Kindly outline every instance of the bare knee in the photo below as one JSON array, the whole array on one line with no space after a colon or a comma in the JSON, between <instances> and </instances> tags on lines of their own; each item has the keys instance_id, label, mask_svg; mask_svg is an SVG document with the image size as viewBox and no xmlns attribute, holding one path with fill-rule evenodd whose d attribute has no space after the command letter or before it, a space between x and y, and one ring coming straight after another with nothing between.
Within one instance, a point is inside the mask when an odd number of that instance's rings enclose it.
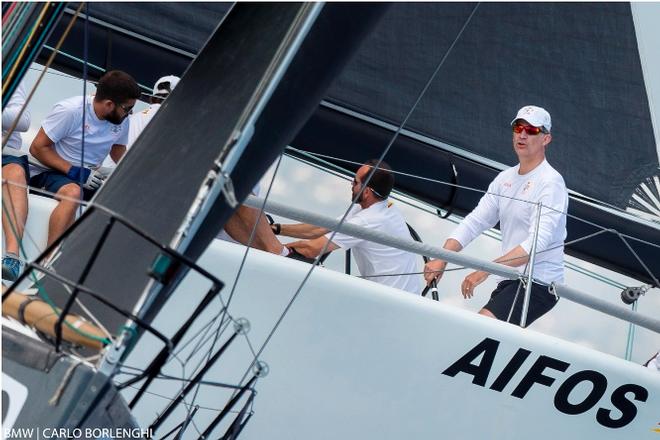
<instances>
[{"instance_id":1,"label":"bare knee","mask_svg":"<svg viewBox=\"0 0 660 440\"><path fill-rule=\"evenodd\" d=\"M26 177L24 168L20 165L12 163L13 164L8 164L2 167L3 178L7 180L7 181L25 184L26 182Z\"/></svg>"},{"instance_id":2,"label":"bare knee","mask_svg":"<svg viewBox=\"0 0 660 440\"><path fill-rule=\"evenodd\" d=\"M480 315L486 316L492 318L497 319L495 315L489 310L485 308L482 308L479 312Z\"/></svg>"},{"instance_id":3,"label":"bare knee","mask_svg":"<svg viewBox=\"0 0 660 440\"><path fill-rule=\"evenodd\" d=\"M74 211L78 205L78 202L81 196L81 189L79 185L71 183L63 186L56 192L56 197L59 201L59 208Z\"/></svg>"},{"instance_id":4,"label":"bare knee","mask_svg":"<svg viewBox=\"0 0 660 440\"><path fill-rule=\"evenodd\" d=\"M79 200L81 196L81 189L79 185L74 183L70 183L62 186L57 192L58 199L62 202L66 202L73 203L77 204L77 200Z\"/></svg>"}]
</instances>

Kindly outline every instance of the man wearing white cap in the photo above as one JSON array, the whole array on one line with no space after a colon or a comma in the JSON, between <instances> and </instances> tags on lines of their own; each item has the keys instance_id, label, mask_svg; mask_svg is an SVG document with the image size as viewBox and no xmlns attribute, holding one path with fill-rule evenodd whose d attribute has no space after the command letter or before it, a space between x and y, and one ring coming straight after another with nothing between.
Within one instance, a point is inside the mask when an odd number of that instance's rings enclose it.
<instances>
[{"instance_id":1,"label":"man wearing white cap","mask_svg":"<svg viewBox=\"0 0 660 440\"><path fill-rule=\"evenodd\" d=\"M149 107L144 110L130 116L129 134L127 147L129 148L133 144L140 134L148 124L159 109L162 103L169 95L179 82L180 78L173 75L168 75L157 80L154 86Z\"/></svg>"},{"instance_id":2,"label":"man wearing white cap","mask_svg":"<svg viewBox=\"0 0 660 440\"><path fill-rule=\"evenodd\" d=\"M129 118L129 126L128 139L126 148L129 149L149 123L161 106L162 102L166 99L179 82L180 78L173 75L168 75L157 80L154 86L152 94L150 98L150 105L146 109L136 113L131 114ZM104 174L108 175L116 168L116 164L109 156L104 159L101 170Z\"/></svg>"},{"instance_id":3,"label":"man wearing white cap","mask_svg":"<svg viewBox=\"0 0 660 440\"><path fill-rule=\"evenodd\" d=\"M445 242L444 249L459 252L481 233L499 223L502 234L502 255L493 261L519 269L520 273L525 273L536 234L537 202L542 204L536 243L536 254L533 270L533 277L544 284L563 283L564 271L563 256L563 243L566 236L566 214L568 203L568 195L563 178L546 160L545 151L551 140L551 117L545 109L531 105L521 108L511 123L513 131L513 147L520 163L500 173L493 181L475 209L466 217ZM518 280L505 280L499 282L488 303L480 310L480 314L518 324L521 320L524 287ZM541 284L533 283L526 324L530 324L554 307L558 299ZM460 288L465 299L472 298L475 288L489 277L488 272L476 271L466 276ZM441 278L447 263L441 260L433 260L425 265L425 278L427 282Z\"/></svg>"}]
</instances>

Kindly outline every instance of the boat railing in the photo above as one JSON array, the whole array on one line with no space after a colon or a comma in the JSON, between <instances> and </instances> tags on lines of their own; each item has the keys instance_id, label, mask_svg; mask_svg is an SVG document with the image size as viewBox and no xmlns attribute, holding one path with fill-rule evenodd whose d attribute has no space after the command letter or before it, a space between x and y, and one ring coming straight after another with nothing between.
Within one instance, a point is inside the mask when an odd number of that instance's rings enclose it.
<instances>
[{"instance_id":1,"label":"boat railing","mask_svg":"<svg viewBox=\"0 0 660 440\"><path fill-rule=\"evenodd\" d=\"M514 268L493 262L487 261L408 239L393 237L378 231L347 223L342 223L335 218L304 210L274 201L253 196L249 196L244 203L259 210L263 205L269 213L298 221L313 224L335 231L420 255L444 260L451 263L490 273L507 279L516 280L527 277ZM550 291L558 296L633 324L646 328L660 334L660 320L610 302L562 284L554 283L549 285L538 280L533 281L547 286Z\"/></svg>"}]
</instances>

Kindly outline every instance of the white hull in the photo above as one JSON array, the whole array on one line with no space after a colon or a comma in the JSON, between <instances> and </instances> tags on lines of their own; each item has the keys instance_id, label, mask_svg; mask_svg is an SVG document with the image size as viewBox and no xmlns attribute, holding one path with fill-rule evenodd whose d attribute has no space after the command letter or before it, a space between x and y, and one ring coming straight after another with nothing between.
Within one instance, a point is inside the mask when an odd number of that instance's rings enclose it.
<instances>
[{"instance_id":1,"label":"white hull","mask_svg":"<svg viewBox=\"0 0 660 440\"><path fill-rule=\"evenodd\" d=\"M660 420L660 376L640 366L571 343L378 285L367 281L317 268L261 357L270 366L270 375L258 381L254 416L241 436L248 439L334 439L341 438L394 439L407 438L518 439L597 438L601 439L656 438ZM251 250L230 308L232 316L249 318L252 326L249 336L255 350L260 347L310 266ZM228 284L222 292L226 300L245 248L216 240L200 261ZM454 377L442 373L488 337L492 340L489 352L496 352L492 367L483 366L487 379L484 386L473 384L474 375L459 371ZM237 383L252 358L245 342L236 343L211 376L218 381ZM511 395L542 356L568 364L565 372L548 367L541 372L552 384L533 383L523 399ZM501 392L489 389L516 352L522 348L532 352ZM185 314L186 303L181 298L199 295L205 287L187 280L171 306ZM221 408L228 396L207 389L200 394L199 405ZM148 420L164 401L158 399L142 403L135 414ZM596 398L580 414L568 415L563 412L585 400L594 388ZM630 384L643 397L640 387L649 392L645 402L636 401L632 392L623 396L616 389ZM619 429L602 426L624 417L632 420ZM172 322L171 307L162 320L155 321L157 326ZM484 358L481 354L468 363L481 366ZM583 378L573 389L569 380ZM566 403L561 391L571 390Z\"/></svg>"},{"instance_id":2,"label":"white hull","mask_svg":"<svg viewBox=\"0 0 660 440\"><path fill-rule=\"evenodd\" d=\"M660 375L636 364L527 329L489 319L467 311L318 267L260 357L270 366L270 373L257 382L254 414L240 439L328 439L349 438L372 439L527 439L587 438L610 439L657 439L660 426ZM229 310L234 318L246 317L252 325L248 335L253 348L258 351L311 266L251 249ZM209 286L194 275L189 275L153 323L156 328L170 335L185 320ZM220 295L227 302L245 247L215 240L198 263L227 283ZM205 379L237 384L254 358L245 338L238 338ZM229 390L203 385L195 401L201 408L194 419L200 433L219 411L230 397ZM45 226L51 202L32 196L28 229L38 248L45 244ZM144 429L169 402L156 394L146 394L133 413ZM125 365L143 368L162 345L149 335L144 335ZM156 380L149 392L174 397L181 384L170 380ZM522 356L525 350L530 352L509 380L499 378L515 354ZM217 300L209 306L189 335L220 312L221 306ZM178 408L157 433L163 434L186 417L183 408ZM192 375L193 361L184 372L172 361L163 372L173 376ZM194 428L189 428L184 438L198 438ZM218 348L231 332L231 327L214 347ZM479 345L483 350L470 356L463 357ZM228 420L213 433L220 436ZM196 358L206 356L209 342ZM124 392L128 401L133 393L130 388ZM547 366L533 373L541 361ZM591 394L594 400L579 407ZM488 355L493 355L492 365L488 366ZM128 377L118 376L118 383Z\"/></svg>"}]
</instances>

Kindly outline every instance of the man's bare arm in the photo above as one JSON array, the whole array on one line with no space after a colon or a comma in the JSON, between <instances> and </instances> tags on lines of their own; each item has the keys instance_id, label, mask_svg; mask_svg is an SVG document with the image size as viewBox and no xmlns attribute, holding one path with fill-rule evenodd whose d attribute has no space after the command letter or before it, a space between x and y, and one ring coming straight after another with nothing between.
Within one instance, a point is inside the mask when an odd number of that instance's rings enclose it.
<instances>
[{"instance_id":1,"label":"man's bare arm","mask_svg":"<svg viewBox=\"0 0 660 440\"><path fill-rule=\"evenodd\" d=\"M251 244L252 247L279 255L283 251L283 246L272 232L264 215L259 215L259 211L244 205L240 205L225 225L225 231L235 240L247 246L254 224L257 223L257 228Z\"/></svg>"},{"instance_id":2,"label":"man's bare arm","mask_svg":"<svg viewBox=\"0 0 660 440\"><path fill-rule=\"evenodd\" d=\"M66 174L73 165L64 159L56 152L53 141L47 136L42 128L40 128L31 145L29 150L31 155L33 156L46 167L59 171Z\"/></svg>"},{"instance_id":3,"label":"man's bare arm","mask_svg":"<svg viewBox=\"0 0 660 440\"><path fill-rule=\"evenodd\" d=\"M328 229L313 225L304 223L299 224L281 224L279 234L282 235L295 238L308 239L315 239L320 237L324 235L329 231Z\"/></svg>"},{"instance_id":4,"label":"man's bare arm","mask_svg":"<svg viewBox=\"0 0 660 440\"><path fill-rule=\"evenodd\" d=\"M326 249L326 253L333 251L339 248L339 246L332 242L328 242L329 241L325 236L310 240L302 240L286 244L286 247L294 249L307 258L315 258L321 253L327 242L328 245Z\"/></svg>"},{"instance_id":5,"label":"man's bare arm","mask_svg":"<svg viewBox=\"0 0 660 440\"><path fill-rule=\"evenodd\" d=\"M123 156L126 152L126 145L116 144L114 144L111 149L111 150L109 154L112 159L115 163L118 163L119 161Z\"/></svg>"}]
</instances>

